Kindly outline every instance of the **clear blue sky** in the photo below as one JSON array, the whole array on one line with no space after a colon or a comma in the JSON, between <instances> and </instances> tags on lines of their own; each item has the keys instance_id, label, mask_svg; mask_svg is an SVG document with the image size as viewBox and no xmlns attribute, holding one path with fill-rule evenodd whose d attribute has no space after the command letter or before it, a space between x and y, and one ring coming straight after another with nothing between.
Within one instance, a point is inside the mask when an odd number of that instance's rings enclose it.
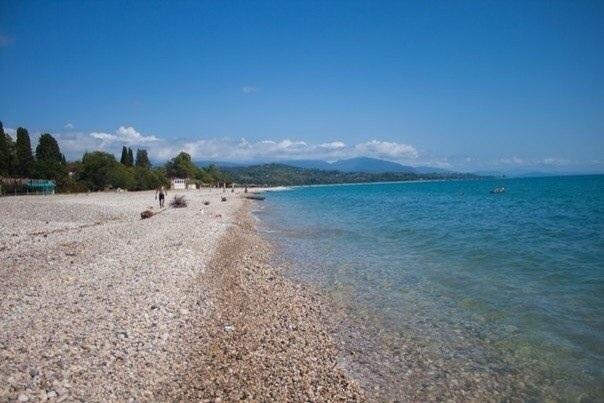
<instances>
[{"instance_id":1,"label":"clear blue sky","mask_svg":"<svg viewBox=\"0 0 604 403\"><path fill-rule=\"evenodd\" d=\"M8 128L26 127L33 133L48 131L56 134L73 158L82 150L98 147L115 150L123 143L149 147L158 159L183 147L199 158L238 159L322 158L335 159L358 155L382 157L416 165L429 164L465 169L552 167L556 169L602 169L604 161L604 1L418 1L183 2L5 1L0 1L0 118Z\"/></svg>"}]
</instances>

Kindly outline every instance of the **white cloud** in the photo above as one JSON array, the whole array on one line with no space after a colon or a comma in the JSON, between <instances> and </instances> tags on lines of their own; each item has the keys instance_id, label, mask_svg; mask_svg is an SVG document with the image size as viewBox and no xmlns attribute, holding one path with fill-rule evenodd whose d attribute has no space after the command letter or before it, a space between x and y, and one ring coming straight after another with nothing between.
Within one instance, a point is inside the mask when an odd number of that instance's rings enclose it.
<instances>
[{"instance_id":1,"label":"white cloud","mask_svg":"<svg viewBox=\"0 0 604 403\"><path fill-rule=\"evenodd\" d=\"M305 141L287 138L279 140L268 139L251 142L244 138L237 140L226 138L183 139L177 140L159 138L153 135L143 134L132 127L120 126L114 133L100 132L85 133L68 130L64 133L52 134L57 138L64 153L71 159L79 159L84 151L102 150L118 154L123 145L148 149L151 159L164 160L172 157L181 151L187 152L195 159L210 159L240 161L267 161L295 159L319 159L331 161L360 156L366 156L389 159L400 162L407 162L418 158L418 151L413 147L406 144L374 140L354 145L348 145L338 140L316 144L309 143Z\"/></svg>"},{"instance_id":2,"label":"white cloud","mask_svg":"<svg viewBox=\"0 0 604 403\"><path fill-rule=\"evenodd\" d=\"M90 136L96 139L98 139L109 142L112 142L118 139L116 135L100 132L92 132L94 133L90 133Z\"/></svg>"},{"instance_id":3,"label":"white cloud","mask_svg":"<svg viewBox=\"0 0 604 403\"><path fill-rule=\"evenodd\" d=\"M294 155L302 153L303 154L312 147L303 141L294 141L287 139L276 142L272 140L264 140L252 145L251 149L264 153L271 154L292 154Z\"/></svg>"},{"instance_id":4,"label":"white cloud","mask_svg":"<svg viewBox=\"0 0 604 403\"><path fill-rule=\"evenodd\" d=\"M320 147L329 150L337 150L342 149L346 147L346 144L340 141L332 141L334 142L325 143L321 144Z\"/></svg>"},{"instance_id":5,"label":"white cloud","mask_svg":"<svg viewBox=\"0 0 604 403\"><path fill-rule=\"evenodd\" d=\"M80 159L84 152L98 150L106 150L106 144L93 137L86 133L74 132L67 132L69 133L53 134L53 135L57 140L63 153L65 154L68 159ZM113 149L108 151L114 151Z\"/></svg>"},{"instance_id":6,"label":"white cloud","mask_svg":"<svg viewBox=\"0 0 604 403\"><path fill-rule=\"evenodd\" d=\"M254 93L259 91L259 88L255 86L251 85L247 85L247 86L242 87L242 92L246 94L249 94Z\"/></svg>"},{"instance_id":7,"label":"white cloud","mask_svg":"<svg viewBox=\"0 0 604 403\"><path fill-rule=\"evenodd\" d=\"M102 150L118 156L123 145L135 148L148 149L151 160L164 161L183 151L187 152L196 160L207 160L258 162L281 161L301 159L317 159L331 162L338 160L363 156L384 159L410 165L430 166L462 171L473 171L477 169L495 169L510 171L530 168L557 169L569 169L582 165L577 161L554 157L522 158L515 156L496 159L482 159L476 156L460 155L434 155L427 152L420 152L413 145L375 139L355 144L347 144L339 140L327 141L314 144L306 141L288 138L251 141L244 138L236 139L228 138L167 139L148 134L144 134L129 126L121 126L113 132L80 132L68 128L62 133L52 133L59 143L62 151L70 161L78 159L87 151ZM584 163L601 170L603 162L597 159ZM37 143L40 133L31 131L30 135L33 149ZM15 138L17 130L5 127L5 132Z\"/></svg>"},{"instance_id":8,"label":"white cloud","mask_svg":"<svg viewBox=\"0 0 604 403\"><path fill-rule=\"evenodd\" d=\"M530 167L549 166L551 167L568 165L573 162L569 160L564 158L557 158L549 157L540 159L538 158L529 158L525 159L514 156L515 157L501 158L497 161L497 165L504 165Z\"/></svg>"},{"instance_id":9,"label":"white cloud","mask_svg":"<svg viewBox=\"0 0 604 403\"><path fill-rule=\"evenodd\" d=\"M363 155L387 158L396 160L413 159L418 157L418 151L412 146L405 144L374 140L368 142L357 144L355 147L358 152Z\"/></svg>"},{"instance_id":10,"label":"white cloud","mask_svg":"<svg viewBox=\"0 0 604 403\"><path fill-rule=\"evenodd\" d=\"M227 138L220 139L203 139L181 143L161 144L161 150L159 154L163 159L174 155L180 151L188 152L193 158L204 159L238 160L242 161L263 160L314 159L333 160L363 156L382 158L403 162L416 159L419 154L414 147L404 144L389 142L373 141L350 146L340 141L336 141L317 144L311 144L304 141L288 139L278 140L264 140L251 142L242 137L238 142Z\"/></svg>"},{"instance_id":11,"label":"white cloud","mask_svg":"<svg viewBox=\"0 0 604 403\"><path fill-rule=\"evenodd\" d=\"M64 128L70 130L74 129L75 126L71 123L66 123L68 124L65 124Z\"/></svg>"},{"instance_id":12,"label":"white cloud","mask_svg":"<svg viewBox=\"0 0 604 403\"><path fill-rule=\"evenodd\" d=\"M146 136L137 131L132 127L128 127L120 126L115 132L115 134L100 132L96 132L90 133L90 136L96 139L102 140L104 146L115 142L130 145L140 145L158 141L160 140L156 137L152 135Z\"/></svg>"},{"instance_id":13,"label":"white cloud","mask_svg":"<svg viewBox=\"0 0 604 403\"><path fill-rule=\"evenodd\" d=\"M5 127L3 129L6 134L10 135L13 139L16 138L16 129Z\"/></svg>"}]
</instances>

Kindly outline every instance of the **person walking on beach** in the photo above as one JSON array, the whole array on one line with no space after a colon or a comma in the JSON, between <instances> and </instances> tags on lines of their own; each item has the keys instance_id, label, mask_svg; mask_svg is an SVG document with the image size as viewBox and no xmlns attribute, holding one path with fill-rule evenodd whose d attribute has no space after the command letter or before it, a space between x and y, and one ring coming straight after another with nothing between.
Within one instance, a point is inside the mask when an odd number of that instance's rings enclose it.
<instances>
[{"instance_id":1,"label":"person walking on beach","mask_svg":"<svg viewBox=\"0 0 604 403\"><path fill-rule=\"evenodd\" d=\"M157 200L159 195L159 204L160 208L164 208L164 204L165 196L167 196L167 190L163 187L165 186L162 186L156 190L156 192L155 199Z\"/></svg>"}]
</instances>

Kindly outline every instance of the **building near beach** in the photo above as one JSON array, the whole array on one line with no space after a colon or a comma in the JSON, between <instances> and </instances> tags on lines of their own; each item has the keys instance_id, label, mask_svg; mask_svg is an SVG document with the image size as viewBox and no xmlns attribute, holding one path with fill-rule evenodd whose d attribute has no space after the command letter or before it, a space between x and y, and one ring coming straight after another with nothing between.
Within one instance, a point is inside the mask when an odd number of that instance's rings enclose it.
<instances>
[{"instance_id":1,"label":"building near beach","mask_svg":"<svg viewBox=\"0 0 604 403\"><path fill-rule=\"evenodd\" d=\"M178 190L183 190L187 189L187 179L181 178L172 178L171 181L171 189Z\"/></svg>"},{"instance_id":2,"label":"building near beach","mask_svg":"<svg viewBox=\"0 0 604 403\"><path fill-rule=\"evenodd\" d=\"M33 179L29 179L25 181L25 185L27 192L31 193L42 194L55 194L56 184L57 183L53 180Z\"/></svg>"},{"instance_id":3,"label":"building near beach","mask_svg":"<svg viewBox=\"0 0 604 403\"><path fill-rule=\"evenodd\" d=\"M0 195L5 194L42 194L46 195L51 194L55 194L56 184L55 180L32 179L26 178L10 178L0 177Z\"/></svg>"}]
</instances>

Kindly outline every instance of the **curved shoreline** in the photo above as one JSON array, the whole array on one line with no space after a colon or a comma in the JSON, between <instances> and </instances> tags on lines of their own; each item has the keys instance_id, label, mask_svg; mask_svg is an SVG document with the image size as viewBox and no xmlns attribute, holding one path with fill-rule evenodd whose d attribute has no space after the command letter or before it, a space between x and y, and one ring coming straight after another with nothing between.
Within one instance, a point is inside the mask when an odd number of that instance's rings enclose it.
<instances>
[{"instance_id":1,"label":"curved shoreline","mask_svg":"<svg viewBox=\"0 0 604 403\"><path fill-rule=\"evenodd\" d=\"M250 212L250 201L246 200L233 219L233 224L222 237L207 270L206 279L212 308L207 318L199 325L200 333L191 351L203 352L191 356L185 382L193 386L176 398L184 400L204 398L234 400L238 399L290 401L363 401L363 395L356 383L349 378L338 365L336 346L327 333L323 323L319 298L286 278L268 263L273 248L257 233Z\"/></svg>"},{"instance_id":2,"label":"curved shoreline","mask_svg":"<svg viewBox=\"0 0 604 403\"><path fill-rule=\"evenodd\" d=\"M0 262L0 401L173 401L182 400L217 401L234 399L308 401L363 400L359 387L337 366L337 351L322 322L321 305L313 294L287 280L267 263L272 248L256 232L249 209L250 202L237 193L206 190L185 192L189 205L185 208L167 210L143 221L139 213L154 204L153 192L107 193L0 198Z\"/></svg>"}]
</instances>

